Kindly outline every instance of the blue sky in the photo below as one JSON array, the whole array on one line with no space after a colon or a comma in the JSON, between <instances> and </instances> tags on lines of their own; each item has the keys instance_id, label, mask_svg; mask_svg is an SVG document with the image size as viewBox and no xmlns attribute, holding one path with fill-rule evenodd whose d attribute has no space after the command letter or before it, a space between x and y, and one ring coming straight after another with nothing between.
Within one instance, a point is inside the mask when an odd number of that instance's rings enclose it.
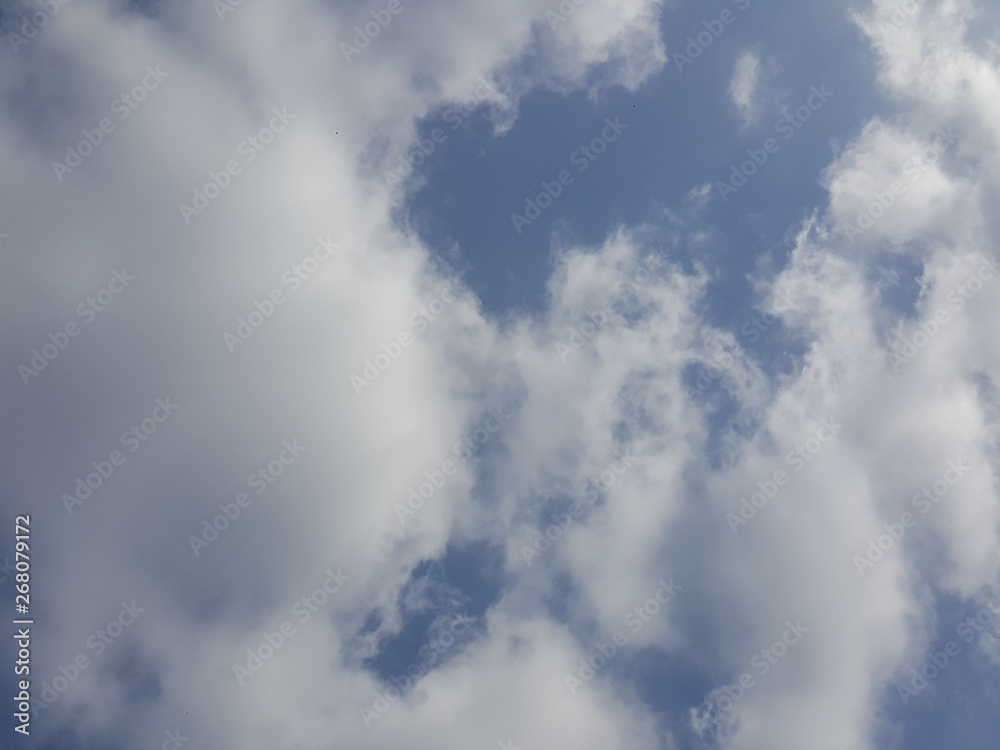
<instances>
[{"instance_id":1,"label":"blue sky","mask_svg":"<svg viewBox=\"0 0 1000 750\"><path fill-rule=\"evenodd\" d=\"M878 104L872 81L861 64L868 51L855 26L831 7L792 10L781 4L760 2L748 7L697 59L672 61L635 91L612 87L593 102L583 91L564 95L542 90L522 98L517 128L495 139L485 111L439 148L420 172L429 182L410 205L430 247L448 248L453 241L471 249L461 257L472 266L467 280L490 310L536 306L543 297L553 225L563 226L575 242L595 245L617 224L664 223L663 209L675 210L694 187L728 176L730 166L770 135L782 140L781 156L769 162L755 182L755 190L735 194L731 203L716 201L697 217L717 235L712 249L724 284L736 285L753 265L755 258L775 246L783 247L788 228L814 209L823 196L817 173L830 162L830 139L848 140ZM738 54L759 47L780 48L783 64L771 83L792 111L808 98L811 86L826 85L835 95L827 106L785 142L785 131L775 132L781 111L772 111L741 134L726 92ZM503 207L493 204L496 195L533 195L540 185L567 167L578 177L559 202L522 232L512 235L510 213L523 210L523 200L508 200ZM661 34L672 54L684 55L688 36L695 36L727 6L721 4L714 15L699 6L681 7L660 21ZM570 162L571 154L602 130L606 117L618 117L628 126L627 135L609 147L609 157L595 160L584 174ZM829 36L795 44L794 24L833 25ZM451 122L430 117L421 124L424 137L437 127L452 135ZM527 165L525 169L510 170L510 163Z\"/></svg>"},{"instance_id":2,"label":"blue sky","mask_svg":"<svg viewBox=\"0 0 1000 750\"><path fill-rule=\"evenodd\" d=\"M1000 654L1000 427L996 201L1000 183L1000 47L996 7L971 0L874 0L796 5L765 0L666 3L658 0L283 2L0 2L0 99L3 416L0 487L5 523L30 515L30 647L7 636L0 685L12 697L29 690L30 719L7 712L2 746L73 750L133 748L619 748L630 750L978 750L996 745ZM0 591L13 603L15 587L13 532L0 539ZM30 651L27 689L14 680L19 647Z\"/></svg>"}]
</instances>

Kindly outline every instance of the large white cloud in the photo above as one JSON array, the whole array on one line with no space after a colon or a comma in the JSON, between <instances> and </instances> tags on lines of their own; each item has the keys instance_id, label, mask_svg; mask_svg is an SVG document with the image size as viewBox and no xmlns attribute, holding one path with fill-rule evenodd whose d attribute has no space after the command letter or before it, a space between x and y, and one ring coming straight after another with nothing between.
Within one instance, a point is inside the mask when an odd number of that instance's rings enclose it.
<instances>
[{"instance_id":1,"label":"large white cloud","mask_svg":"<svg viewBox=\"0 0 1000 750\"><path fill-rule=\"evenodd\" d=\"M877 75L900 111L871 120L823 173L830 201L801 227L784 270L758 279L761 309L775 309L804 352L788 375L768 376L734 334L711 327L698 313L712 278L657 252L646 227L619 228L598 246L559 249L545 311L497 323L390 217L404 190L387 186L381 174L411 146L415 121L446 104L466 100L485 77L498 131L511 127L519 98L534 88L636 87L665 62L657 27L660 3L587 1L556 23L533 3L408 3L349 61L342 48L382 6L343 8L314 3L239 5L222 20L208 7L165 6L158 20L143 20L116 4L70 4L0 72L5 261L1 307L7 326L3 492L28 501L38 521L40 682L84 652L92 662L37 722L42 739L65 727L89 741L152 743L174 727L212 747L491 746L659 747L690 727L669 727L640 700L624 666L640 647L685 657L723 685L750 671L756 681L721 722L690 724L733 748L872 747L886 691L921 661L934 629L934 591L971 600L997 584L996 276L969 283L996 246L997 65L986 44L967 35L973 6L960 2L923 6L878 39ZM396 599L418 561L441 555L448 541L484 537L506 548L505 587L478 636L367 727L359 712L385 690L351 653L368 612L381 611L380 637L402 627ZM513 411L480 460L465 463L403 524L396 508L497 405ZM971 467L890 551L860 575L856 558L947 471L951 460ZM847 229L949 127L959 136L856 237ZM908 316L882 298L878 274L902 254L921 266L921 292ZM237 684L231 668L289 620L296 632L246 685ZM626 651L575 693L566 682L618 629L628 633ZM119 448L126 461L70 515L60 497ZM119 438L167 396L180 406L132 454ZM146 610L100 656L86 641L133 599ZM51 167L106 117L115 127L61 182ZM70 320L80 333L25 386L17 373ZM242 493L254 501L196 556L190 540ZM339 566L350 579L304 623L293 612ZM75 312L122 268L135 278L89 321ZM786 633L788 620L809 629L765 675L752 660ZM121 121L113 103L159 65L168 75ZM180 212L232 159L240 168L196 216ZM222 335L261 309L272 311L243 343L228 347ZM663 578L681 585L677 595L637 621L627 615L654 598ZM878 2L857 21L868 34L892 21L893 4ZM275 107L291 120L259 149L245 140L273 121ZM281 471L259 496L247 476L277 460ZM326 236L340 246L311 272L305 260ZM283 442L297 439L306 451L281 465ZM554 514L565 520L555 539L538 545ZM357 390L368 359L379 376ZM306 270L298 285L283 280L296 263Z\"/></svg>"}]
</instances>

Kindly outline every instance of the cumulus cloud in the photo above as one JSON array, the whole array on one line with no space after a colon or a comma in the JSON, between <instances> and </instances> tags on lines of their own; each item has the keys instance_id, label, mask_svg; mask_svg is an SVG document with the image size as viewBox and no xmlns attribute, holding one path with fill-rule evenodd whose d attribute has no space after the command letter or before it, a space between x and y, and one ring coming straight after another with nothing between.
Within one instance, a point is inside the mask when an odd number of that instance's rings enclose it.
<instances>
[{"instance_id":1,"label":"cumulus cloud","mask_svg":"<svg viewBox=\"0 0 1000 750\"><path fill-rule=\"evenodd\" d=\"M998 586L997 241L997 56L972 32L976 8L968 2L938 3L894 19L895 5L878 0L854 20L878 52L875 74L898 111L871 118L823 170L824 201L797 227L781 268L753 276L754 305L730 327L706 315L717 272L679 253L688 217L708 211L705 186L688 193L688 210L665 227L619 225L598 243L555 245L543 308L495 318L395 213L411 186L382 178L412 146L422 117L470 99L490 113L496 135L510 132L530 92L636 90L664 66L658 1L588 2L540 10L532 2L340 6L312 2L216 7L161 4L150 17L121 2L66 4L0 71L3 223L4 413L3 488L8 515L30 509L35 527L36 649L36 747L151 746L176 728L204 747L485 747L674 748L702 735L728 748L874 747L892 725L890 703L937 636L937 600L947 595L977 610ZM434 565L477 545L488 550L490 601L476 603ZM745 125L759 114L762 58L750 51L740 56L728 92ZM919 291L904 305L887 300L879 272L904 260L919 268ZM767 310L765 344L780 340L785 368L776 372L743 325ZM649 665L694 677L663 700L648 696ZM406 647L419 620L432 646L414 657ZM894 536L887 528L908 512L916 521Z\"/></svg>"}]
</instances>

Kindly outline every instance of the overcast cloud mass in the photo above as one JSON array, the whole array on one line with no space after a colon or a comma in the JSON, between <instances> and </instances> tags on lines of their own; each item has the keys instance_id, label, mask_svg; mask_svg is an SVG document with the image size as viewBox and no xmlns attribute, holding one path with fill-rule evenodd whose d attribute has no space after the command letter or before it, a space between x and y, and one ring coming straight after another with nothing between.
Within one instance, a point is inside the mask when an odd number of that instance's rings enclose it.
<instances>
[{"instance_id":1,"label":"overcast cloud mass","mask_svg":"<svg viewBox=\"0 0 1000 750\"><path fill-rule=\"evenodd\" d=\"M5 705L2 747L48 750L312 750L345 748L381 750L986 750L1000 735L1000 249L1000 6L986 0L711 0L353 0L0 0L0 358L0 590L9 621L0 670Z\"/></svg>"}]
</instances>

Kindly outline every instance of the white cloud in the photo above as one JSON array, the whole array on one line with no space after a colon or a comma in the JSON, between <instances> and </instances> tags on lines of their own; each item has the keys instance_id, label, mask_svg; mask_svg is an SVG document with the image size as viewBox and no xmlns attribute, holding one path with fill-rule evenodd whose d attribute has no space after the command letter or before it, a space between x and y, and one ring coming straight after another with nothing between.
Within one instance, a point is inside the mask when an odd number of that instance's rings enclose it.
<instances>
[{"instance_id":1,"label":"white cloud","mask_svg":"<svg viewBox=\"0 0 1000 750\"><path fill-rule=\"evenodd\" d=\"M220 25L212 9L168 7L161 22L138 21L102 5L71 5L0 73L5 107L0 123L6 264L0 306L8 330L3 363L9 378L123 264L136 280L25 388L15 381L2 402L13 437L4 444L6 496L37 499L40 608L73 616L40 618L39 684L82 652L94 662L43 716L37 736L50 739L64 722L83 737L149 745L177 725L206 747L468 746L510 738L524 746L657 748L665 731L624 680L624 658L573 696L563 679L669 576L684 587L630 642L690 658L711 675L737 675L794 620L806 622L809 634L737 704L724 746L792 750L825 738L833 745L873 748L886 690L921 658L934 629L932 590L968 599L997 584L997 295L950 296L997 246L996 61L964 42L971 6L955 2L919 12L880 47L879 79L902 111L873 120L824 172L830 203L802 226L785 269L757 279L762 309L776 309L802 352L788 374L767 376L743 340L701 318L711 274L658 258L645 228L620 228L595 248L566 247L556 256L547 310L498 322L484 317L472 295L432 267L426 248L391 220L396 194L376 174L410 147L415 119L474 90L479 75L498 82L497 121L506 128L520 98L534 88L636 87L664 63L656 23L659 3L590 1L553 29L533 4L449 3L407 8L349 65L338 47L365 15L311 3L241 6ZM372 610L383 612L380 636L400 628L396 597L419 561L441 555L447 542L484 537L506 547L506 588L486 619L486 631L367 729L355 709L381 688L350 651L352 639ZM516 409L486 458L495 482L486 483L465 463L404 528L392 508L498 402ZM352 578L246 686L238 686L231 669L339 564ZM959 456L973 466L947 499L862 578L852 560ZM59 499L167 394L181 406L73 516ZM61 184L50 165L108 114L109 103L158 63L171 75ZM308 449L197 558L187 540L293 437ZM341 247L231 355L221 339L328 233ZM555 503L580 499L585 482L608 470L623 449L636 459L541 557L528 566L521 551ZM941 130L954 126L962 135L859 239L846 228ZM922 292L909 318L887 305L871 282L888 248L922 265ZM99 656L85 641L134 597L148 612ZM187 225L176 209L233 158L242 171ZM739 62L729 93L745 119L759 100L759 58L751 53ZM896 373L886 355L893 342L915 333L940 308L951 317ZM780 469L791 478L734 536L726 517ZM349 380L403 331L415 337L359 396ZM286 107L296 118L249 162L238 146L268 122L273 107ZM458 298L420 333L410 320L449 282ZM141 705L125 663L146 667L159 690ZM703 394L690 393L696 367L728 361ZM810 443L826 418L844 426L832 440ZM521 77L511 65L535 54L538 71ZM778 288L795 296L791 309L773 304ZM878 2L871 18L888 17L892 5Z\"/></svg>"},{"instance_id":2,"label":"white cloud","mask_svg":"<svg viewBox=\"0 0 1000 750\"><path fill-rule=\"evenodd\" d=\"M761 59L758 51L750 50L743 53L737 58L733 74L729 87L729 95L740 116L742 123L742 128L746 128L757 120L760 114L761 78Z\"/></svg>"}]
</instances>

